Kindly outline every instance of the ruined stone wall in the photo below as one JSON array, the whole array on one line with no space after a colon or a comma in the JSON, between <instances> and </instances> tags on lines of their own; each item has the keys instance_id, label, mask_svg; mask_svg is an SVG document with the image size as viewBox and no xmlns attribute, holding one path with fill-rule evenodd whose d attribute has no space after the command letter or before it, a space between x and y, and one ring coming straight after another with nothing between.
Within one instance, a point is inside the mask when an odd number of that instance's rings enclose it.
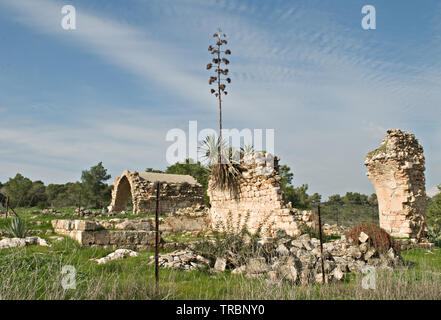
<instances>
[{"instance_id":1,"label":"ruined stone wall","mask_svg":"<svg viewBox=\"0 0 441 320\"><path fill-rule=\"evenodd\" d=\"M387 135L379 148L369 153L366 157L365 164L369 171L368 176L375 188L378 197L380 226L392 235L398 237L405 237L418 239L422 239L425 235L427 231L425 220L426 202L425 179L425 159L423 153L423 149L413 134L399 130L388 130Z\"/></svg>"},{"instance_id":2,"label":"ruined stone wall","mask_svg":"<svg viewBox=\"0 0 441 320\"><path fill-rule=\"evenodd\" d=\"M98 222L83 220L52 220L52 225L56 233L68 236L84 246L99 247L109 249L115 249L122 248L134 250L147 250L153 248L155 244L155 231L137 230L106 230Z\"/></svg>"},{"instance_id":3,"label":"ruined stone wall","mask_svg":"<svg viewBox=\"0 0 441 320\"><path fill-rule=\"evenodd\" d=\"M115 179L112 194L111 211L118 212L124 211L130 194L132 197L133 211L136 215L142 213L149 214L154 214L156 206L156 190L155 183L149 180L149 173L144 173L125 171L121 176ZM190 183L184 181L170 182L165 181L171 176L175 177L178 175L157 174L157 177L164 180L161 185L160 192L160 200L159 211L161 215L167 215L175 212L179 209L201 205L204 203L202 186L195 181Z\"/></svg>"},{"instance_id":4,"label":"ruined stone wall","mask_svg":"<svg viewBox=\"0 0 441 320\"><path fill-rule=\"evenodd\" d=\"M115 249L122 248L134 250L144 250L151 249L155 243L155 218L125 219L115 218L108 220L66 220L62 219L58 220L52 220L52 225L56 233L68 236L84 246L99 247L111 249ZM184 215L174 215L163 218L159 218L159 228L160 234L172 233L195 232L199 232L206 231L209 227L209 221L207 215L202 213L194 216Z\"/></svg>"},{"instance_id":5,"label":"ruined stone wall","mask_svg":"<svg viewBox=\"0 0 441 320\"><path fill-rule=\"evenodd\" d=\"M215 189L212 178L209 180L208 195L210 199L211 207L209 212L211 227L215 230L230 232L239 232L244 226L252 233L260 232L262 234L271 236L281 229L291 236L296 236L300 234L300 224L312 221L310 212L301 212L294 210L287 205L281 188L279 172L279 158L260 152L256 152L244 157L240 168L241 172L238 182L237 192ZM301 221L305 215L305 221Z\"/></svg>"}]
</instances>

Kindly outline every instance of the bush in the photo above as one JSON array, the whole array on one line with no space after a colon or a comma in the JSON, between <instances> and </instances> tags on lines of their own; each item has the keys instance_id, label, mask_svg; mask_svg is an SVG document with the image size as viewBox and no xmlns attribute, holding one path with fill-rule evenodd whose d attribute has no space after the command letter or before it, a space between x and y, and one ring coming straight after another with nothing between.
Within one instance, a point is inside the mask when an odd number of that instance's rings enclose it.
<instances>
[{"instance_id":1,"label":"bush","mask_svg":"<svg viewBox=\"0 0 441 320\"><path fill-rule=\"evenodd\" d=\"M399 245L385 230L374 224L366 223L359 223L350 230L346 235L346 239L351 239L358 244L358 239L361 232L363 232L369 236L368 240L371 246L375 247L377 251L381 252L385 252L391 248L398 252L399 250Z\"/></svg>"},{"instance_id":2,"label":"bush","mask_svg":"<svg viewBox=\"0 0 441 320\"><path fill-rule=\"evenodd\" d=\"M11 223L9 230L14 237L19 238L25 238L28 232L25 222L18 217L14 217Z\"/></svg>"},{"instance_id":3,"label":"bush","mask_svg":"<svg viewBox=\"0 0 441 320\"><path fill-rule=\"evenodd\" d=\"M230 233L222 234L216 232L214 241L207 239L197 243L194 249L196 253L209 259L214 263L217 257L233 258L234 262L233 265L238 266L245 264L249 258L265 255L265 250L260 246L258 244L259 237L251 234L244 230L239 233Z\"/></svg>"}]
</instances>

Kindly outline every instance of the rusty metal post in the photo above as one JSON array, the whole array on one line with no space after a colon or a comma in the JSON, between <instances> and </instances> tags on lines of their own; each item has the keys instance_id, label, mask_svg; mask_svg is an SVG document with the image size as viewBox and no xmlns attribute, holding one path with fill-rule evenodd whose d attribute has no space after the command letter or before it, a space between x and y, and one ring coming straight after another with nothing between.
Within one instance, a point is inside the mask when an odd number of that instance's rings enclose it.
<instances>
[{"instance_id":1,"label":"rusty metal post","mask_svg":"<svg viewBox=\"0 0 441 320\"><path fill-rule=\"evenodd\" d=\"M325 276L324 261L323 248L322 231L322 227L320 209L320 203L318 206L318 211L319 229L320 244L321 254L321 260L322 272L323 284L325 284Z\"/></svg>"},{"instance_id":2,"label":"rusty metal post","mask_svg":"<svg viewBox=\"0 0 441 320\"><path fill-rule=\"evenodd\" d=\"M8 218L9 208L9 196L7 196L6 199L6 218Z\"/></svg>"},{"instance_id":3,"label":"rusty metal post","mask_svg":"<svg viewBox=\"0 0 441 320\"><path fill-rule=\"evenodd\" d=\"M160 182L157 182L156 191L156 201L155 222L155 294L158 295L159 293L159 206L160 186Z\"/></svg>"},{"instance_id":4,"label":"rusty metal post","mask_svg":"<svg viewBox=\"0 0 441 320\"><path fill-rule=\"evenodd\" d=\"M81 196L82 194L80 189L79 195L78 210L78 216L81 216Z\"/></svg>"}]
</instances>

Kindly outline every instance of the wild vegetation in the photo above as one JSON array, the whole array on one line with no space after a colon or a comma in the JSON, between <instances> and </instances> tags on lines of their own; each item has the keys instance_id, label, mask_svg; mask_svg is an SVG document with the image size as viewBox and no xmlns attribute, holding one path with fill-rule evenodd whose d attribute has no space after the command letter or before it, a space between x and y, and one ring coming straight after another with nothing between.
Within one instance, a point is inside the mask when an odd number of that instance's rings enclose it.
<instances>
[{"instance_id":1,"label":"wild vegetation","mask_svg":"<svg viewBox=\"0 0 441 320\"><path fill-rule=\"evenodd\" d=\"M298 286L282 283L279 287L263 279L249 279L242 275L235 275L228 271L217 275L206 270L182 271L160 268L160 290L158 295L155 294L154 265L150 264L153 252L140 252L140 256L109 262L101 266L89 259L102 257L113 251L96 248L80 247L73 239L65 238L59 242L54 241L44 232L51 229L50 223L51 215L43 215L39 209L18 209L19 214L27 222L31 231L41 230L41 236L52 243L52 247L31 246L0 250L0 296L4 299L298 299L403 299L407 300L422 299L441 299L441 272L441 249L414 249L401 253L409 268L405 270L386 271L378 273L375 290L364 290L361 284L363 275L354 275L343 282L324 285ZM72 266L76 269L75 280L75 289L63 289L62 280L67 275L61 271L66 264ZM244 249L245 254L252 252L252 248L242 249L237 237L225 243L236 244L233 249L236 253ZM3 218L0 222L0 229L4 229L12 220ZM189 237L183 234L182 238Z\"/></svg>"}]
</instances>

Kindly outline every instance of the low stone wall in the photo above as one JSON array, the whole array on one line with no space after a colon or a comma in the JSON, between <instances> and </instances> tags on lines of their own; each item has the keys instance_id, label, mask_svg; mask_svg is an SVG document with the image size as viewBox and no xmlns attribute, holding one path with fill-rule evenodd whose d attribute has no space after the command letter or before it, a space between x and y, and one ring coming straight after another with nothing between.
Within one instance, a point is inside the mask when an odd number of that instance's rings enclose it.
<instances>
[{"instance_id":1,"label":"low stone wall","mask_svg":"<svg viewBox=\"0 0 441 320\"><path fill-rule=\"evenodd\" d=\"M68 236L84 246L99 247L112 249L123 248L135 250L142 250L154 248L155 240L155 218L127 219L120 219L116 218L108 220L53 220L52 225L56 233ZM210 224L207 215L192 217L193 216L180 215L159 219L159 227L160 233L179 233L186 232L203 231L207 230Z\"/></svg>"},{"instance_id":2,"label":"low stone wall","mask_svg":"<svg viewBox=\"0 0 441 320\"><path fill-rule=\"evenodd\" d=\"M80 220L53 220L52 225L56 233L68 236L74 239L84 246L99 247L110 249L124 248L134 250L145 250L153 248L155 241L155 231L125 230L105 230L102 225L94 221Z\"/></svg>"}]
</instances>

